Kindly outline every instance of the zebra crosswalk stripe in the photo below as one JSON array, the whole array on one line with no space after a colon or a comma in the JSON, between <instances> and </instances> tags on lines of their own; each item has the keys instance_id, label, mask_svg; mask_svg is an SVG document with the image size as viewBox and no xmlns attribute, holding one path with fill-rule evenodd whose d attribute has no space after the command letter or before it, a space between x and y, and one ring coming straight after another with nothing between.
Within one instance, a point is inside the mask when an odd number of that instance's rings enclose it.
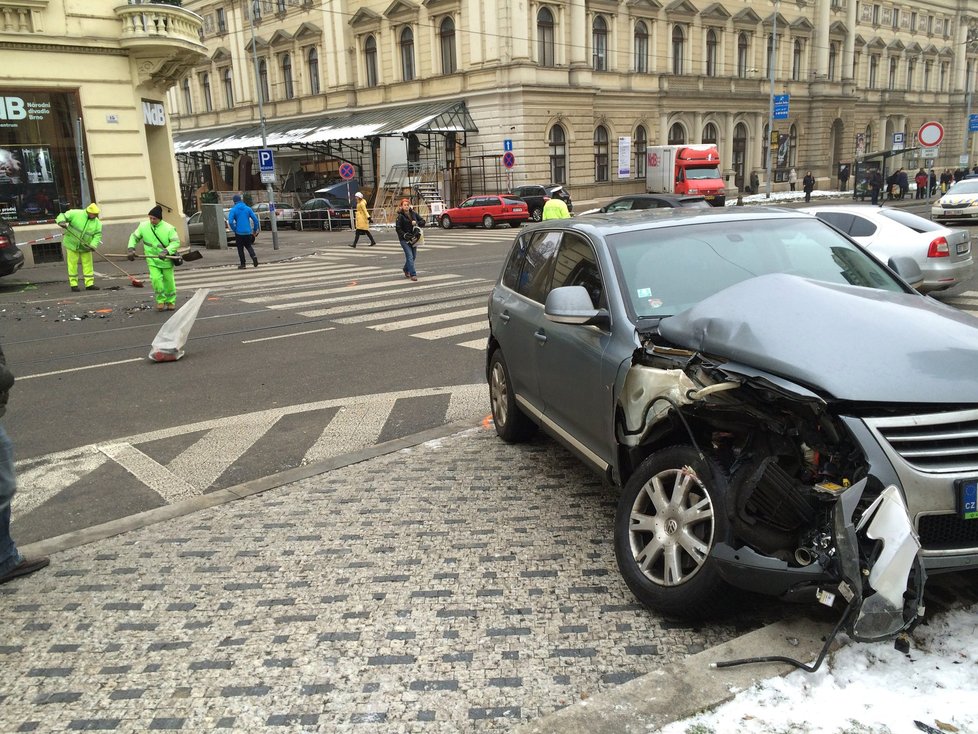
<instances>
[{"instance_id":1,"label":"zebra crosswalk stripe","mask_svg":"<svg viewBox=\"0 0 978 734\"><path fill-rule=\"evenodd\" d=\"M318 315L349 313L368 311L365 317L368 320L379 320L372 317L377 316L384 318L389 317L389 311L378 314L376 309L391 309L398 310L402 307L407 308L424 308L418 306L418 300L413 291L405 296L371 302L367 304L357 303L330 307ZM467 287L430 294L437 297L448 299L460 298L464 296L472 296L473 298L460 301L445 301L446 308L456 302L459 305L466 305L477 298L485 303L489 290L487 285L473 287ZM333 320L342 323L338 318ZM441 306L442 300L436 305Z\"/></svg>"},{"instance_id":2,"label":"zebra crosswalk stripe","mask_svg":"<svg viewBox=\"0 0 978 734\"><path fill-rule=\"evenodd\" d=\"M386 304L390 306L387 310L380 312L372 311L379 304L371 304L371 312L354 316L344 317L333 319L334 322L342 324L358 324L376 321L390 320L400 310L408 311L412 314L439 311L482 303L486 300L484 296L445 301L441 301L431 304L419 305L413 297L409 299L397 299ZM357 305L355 310L363 310L363 305ZM481 310L485 311L485 305Z\"/></svg>"},{"instance_id":3,"label":"zebra crosswalk stripe","mask_svg":"<svg viewBox=\"0 0 978 734\"><path fill-rule=\"evenodd\" d=\"M290 307L312 305L325 302L321 299L300 301L299 303L274 303L285 300L305 299L318 296L329 296L342 293L352 294L351 288L355 288L358 293L369 290L388 289L395 287L401 290L411 286L411 281L388 280L373 283L359 284L355 286L346 285L332 288L320 288L283 294L268 295L242 299L245 303L256 304L267 304L271 308L292 308ZM443 281L459 278L453 274L443 274L428 277L427 281Z\"/></svg>"},{"instance_id":4,"label":"zebra crosswalk stripe","mask_svg":"<svg viewBox=\"0 0 978 734\"><path fill-rule=\"evenodd\" d=\"M467 348L481 350L486 348L486 338L483 338L470 341L457 343L456 345Z\"/></svg>"},{"instance_id":5,"label":"zebra crosswalk stripe","mask_svg":"<svg viewBox=\"0 0 978 734\"><path fill-rule=\"evenodd\" d=\"M323 299L313 302L323 306L331 303L340 303L347 301L359 300L398 293L409 287L411 292L415 294L422 291L445 288L449 288L459 285L468 285L478 282L485 282L480 279L466 279L452 283L433 283L422 285L415 285L408 282L408 286L402 286L386 292L374 293L359 293L348 296ZM340 309L330 308L322 308L320 309L298 311L299 315L309 318L316 318L336 314ZM376 308L377 303L367 305ZM282 309L287 306L277 306Z\"/></svg>"},{"instance_id":6,"label":"zebra crosswalk stripe","mask_svg":"<svg viewBox=\"0 0 978 734\"><path fill-rule=\"evenodd\" d=\"M484 330L488 331L488 319L483 319L477 322L464 324L431 331L411 334L412 337L428 340L435 340L474 332Z\"/></svg>"},{"instance_id":7,"label":"zebra crosswalk stripe","mask_svg":"<svg viewBox=\"0 0 978 734\"><path fill-rule=\"evenodd\" d=\"M443 322L469 318L480 315L485 315L487 311L486 307L481 307L460 311L450 311L433 315L397 321L391 323L379 324L368 327L373 330L385 332L405 329L428 325L434 323L443 323Z\"/></svg>"}]
</instances>

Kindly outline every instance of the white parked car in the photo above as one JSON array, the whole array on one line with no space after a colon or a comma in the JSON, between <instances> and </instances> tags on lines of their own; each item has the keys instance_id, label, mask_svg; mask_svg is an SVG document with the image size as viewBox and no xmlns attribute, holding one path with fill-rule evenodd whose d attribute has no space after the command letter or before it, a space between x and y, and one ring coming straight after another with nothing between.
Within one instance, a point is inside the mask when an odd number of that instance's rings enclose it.
<instances>
[{"instance_id":1,"label":"white parked car","mask_svg":"<svg viewBox=\"0 0 978 734\"><path fill-rule=\"evenodd\" d=\"M948 190L932 207L931 215L933 220L943 222L971 219L978 219L978 179L973 178L962 180L952 184Z\"/></svg>"},{"instance_id":2,"label":"white parked car","mask_svg":"<svg viewBox=\"0 0 978 734\"><path fill-rule=\"evenodd\" d=\"M277 229L281 229L285 227L295 228L295 211L293 207L280 204L276 204L275 208ZM269 206L267 202L257 204L253 207L255 212L259 219L261 230L266 231L271 229L269 210Z\"/></svg>"},{"instance_id":3,"label":"white parked car","mask_svg":"<svg viewBox=\"0 0 978 734\"><path fill-rule=\"evenodd\" d=\"M886 263L893 257L910 256L918 263L924 280L918 289L923 292L945 290L971 277L975 267L971 249L970 233L965 229L950 228L896 208L881 208L864 205L825 205L806 207L801 209L832 225L865 247L881 262Z\"/></svg>"}]
</instances>

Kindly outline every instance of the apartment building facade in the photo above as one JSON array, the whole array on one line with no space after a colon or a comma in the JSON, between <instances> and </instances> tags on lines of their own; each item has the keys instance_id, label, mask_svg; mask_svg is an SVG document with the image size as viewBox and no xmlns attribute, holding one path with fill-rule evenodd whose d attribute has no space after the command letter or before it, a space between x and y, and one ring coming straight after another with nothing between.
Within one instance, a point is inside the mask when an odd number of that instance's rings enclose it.
<instances>
[{"instance_id":1,"label":"apartment building facade","mask_svg":"<svg viewBox=\"0 0 978 734\"><path fill-rule=\"evenodd\" d=\"M812 170L823 185L835 184L838 167L868 153L893 148L894 133L903 133L905 148L914 149L916 131L924 121L940 120L947 132L935 165L956 168L967 153L974 165L975 142L967 136L967 91L976 85L978 8L967 0L925 0L915 3L832 0L698 2L693 0L420 0L193 0L184 4L203 17L207 55L170 93L176 149L199 185L201 166L221 177L216 159L229 171L256 138L259 94L266 121L283 134L268 139L280 156L279 185L311 189L336 170L335 160L353 160L367 181L382 181L395 163L429 161L466 171L461 194L528 183L565 183L579 199L643 189L647 145L708 142L717 144L729 188L742 187L754 171L764 182L769 141L773 141L772 178L784 182L788 169ZM464 122L425 126L414 113L420 104L441 104ZM788 118L771 121L771 94L788 96ZM399 124L370 127L376 116L388 115ZM514 153L515 165L500 169L504 148ZM911 166L922 161L914 150L899 162Z\"/></svg>"}]
</instances>

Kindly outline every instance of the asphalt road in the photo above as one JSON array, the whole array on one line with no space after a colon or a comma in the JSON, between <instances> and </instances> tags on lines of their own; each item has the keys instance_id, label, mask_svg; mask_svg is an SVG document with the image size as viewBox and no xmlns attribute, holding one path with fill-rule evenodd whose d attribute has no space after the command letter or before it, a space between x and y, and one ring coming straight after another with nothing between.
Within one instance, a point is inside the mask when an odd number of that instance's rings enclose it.
<instances>
[{"instance_id":1,"label":"asphalt road","mask_svg":"<svg viewBox=\"0 0 978 734\"><path fill-rule=\"evenodd\" d=\"M16 445L20 489L14 505L13 530L20 543L31 542L414 433L453 420L484 417L488 403L483 377L486 298L516 231L502 227L490 232L475 230L430 231L418 261L419 281L413 284L402 276L403 255L391 233L381 235L377 247L348 248L349 233L283 233L281 251L273 253L266 238L257 249L263 262L304 250L305 256L241 271L234 266L177 271L180 302L200 286L213 288L195 324L183 360L159 365L147 359L151 342L167 316L152 309L150 288L132 288L124 277L99 278L100 292L68 293L64 281L24 287L14 280L0 282L0 324L5 354L18 379L4 423ZM315 240L317 247L291 247L298 240Z\"/></svg>"}]
</instances>

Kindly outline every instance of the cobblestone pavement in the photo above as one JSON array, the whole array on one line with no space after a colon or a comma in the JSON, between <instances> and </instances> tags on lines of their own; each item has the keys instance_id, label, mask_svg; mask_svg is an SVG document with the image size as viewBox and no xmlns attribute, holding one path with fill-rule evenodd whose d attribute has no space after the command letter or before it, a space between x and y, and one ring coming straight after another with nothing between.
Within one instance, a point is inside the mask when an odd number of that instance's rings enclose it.
<instances>
[{"instance_id":1,"label":"cobblestone pavement","mask_svg":"<svg viewBox=\"0 0 978 734\"><path fill-rule=\"evenodd\" d=\"M397 732L503 731L743 633L782 613L776 603L718 626L697 627L665 621L636 604L617 573L611 542L615 492L545 437L525 446L506 446L490 430L475 429L346 467L269 492L57 554L48 570L0 587L0 732L110 730Z\"/></svg>"}]
</instances>

